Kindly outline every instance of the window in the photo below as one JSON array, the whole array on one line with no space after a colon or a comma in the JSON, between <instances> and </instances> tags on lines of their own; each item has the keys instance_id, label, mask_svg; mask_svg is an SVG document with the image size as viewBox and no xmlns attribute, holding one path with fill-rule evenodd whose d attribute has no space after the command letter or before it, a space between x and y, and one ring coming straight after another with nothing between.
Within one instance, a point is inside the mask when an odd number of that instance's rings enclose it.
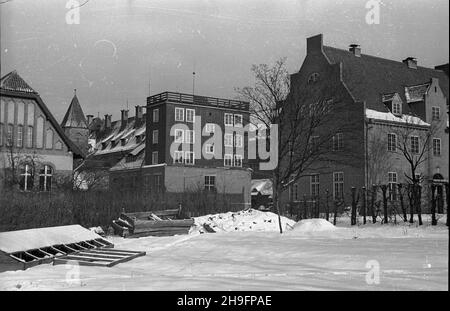
<instances>
[{"instance_id":1,"label":"window","mask_svg":"<svg viewBox=\"0 0 450 311\"><path fill-rule=\"evenodd\" d=\"M311 192L311 196L315 197L319 195L320 181L319 174L315 175L312 175L310 178Z\"/></svg>"},{"instance_id":2,"label":"window","mask_svg":"<svg viewBox=\"0 0 450 311\"><path fill-rule=\"evenodd\" d=\"M205 144L205 152L208 154L214 154L214 145L212 144Z\"/></svg>"},{"instance_id":3,"label":"window","mask_svg":"<svg viewBox=\"0 0 450 311\"><path fill-rule=\"evenodd\" d=\"M389 200L397 200L397 173L395 172L388 172L389 193Z\"/></svg>"},{"instance_id":4,"label":"window","mask_svg":"<svg viewBox=\"0 0 450 311\"><path fill-rule=\"evenodd\" d=\"M154 189L157 191L155 192L160 192L162 191L161 176L162 175L156 174L154 176L153 174L153 179Z\"/></svg>"},{"instance_id":5,"label":"window","mask_svg":"<svg viewBox=\"0 0 450 311\"><path fill-rule=\"evenodd\" d=\"M392 101L392 113L395 115L400 115L402 113L402 109L401 102L396 101Z\"/></svg>"},{"instance_id":6,"label":"window","mask_svg":"<svg viewBox=\"0 0 450 311\"><path fill-rule=\"evenodd\" d=\"M0 146L4 145L3 144L3 125L4 124L0 123Z\"/></svg>"},{"instance_id":7,"label":"window","mask_svg":"<svg viewBox=\"0 0 450 311\"><path fill-rule=\"evenodd\" d=\"M55 144L55 149L58 150L62 150L62 145L61 141L57 141Z\"/></svg>"},{"instance_id":8,"label":"window","mask_svg":"<svg viewBox=\"0 0 450 311\"><path fill-rule=\"evenodd\" d=\"M46 149L52 149L53 147L53 130L49 129L46 132Z\"/></svg>"},{"instance_id":9,"label":"window","mask_svg":"<svg viewBox=\"0 0 450 311\"><path fill-rule=\"evenodd\" d=\"M185 162L183 160L184 157L183 156L184 152L182 151L175 151L174 154L174 158L173 156L174 162L175 163L183 164L181 163Z\"/></svg>"},{"instance_id":10,"label":"window","mask_svg":"<svg viewBox=\"0 0 450 311\"><path fill-rule=\"evenodd\" d=\"M34 111L34 104L32 103L30 103L26 106L28 107L27 116L27 125L32 126L34 125L34 116L35 118Z\"/></svg>"},{"instance_id":11,"label":"window","mask_svg":"<svg viewBox=\"0 0 450 311\"><path fill-rule=\"evenodd\" d=\"M185 164L192 165L194 165L195 160L194 153L195 152L187 151L185 153Z\"/></svg>"},{"instance_id":12,"label":"window","mask_svg":"<svg viewBox=\"0 0 450 311\"><path fill-rule=\"evenodd\" d=\"M186 122L190 122L193 123L194 121L195 114L195 110L193 109L186 109Z\"/></svg>"},{"instance_id":13,"label":"window","mask_svg":"<svg viewBox=\"0 0 450 311\"><path fill-rule=\"evenodd\" d=\"M333 136L333 151L338 151L343 149L343 133L337 133L337 134Z\"/></svg>"},{"instance_id":14,"label":"window","mask_svg":"<svg viewBox=\"0 0 450 311\"><path fill-rule=\"evenodd\" d=\"M433 155L436 156L440 156L441 154L441 139L439 138L433 138Z\"/></svg>"},{"instance_id":15,"label":"window","mask_svg":"<svg viewBox=\"0 0 450 311\"><path fill-rule=\"evenodd\" d=\"M234 157L234 166L238 167L242 167L242 155L235 154Z\"/></svg>"},{"instance_id":16,"label":"window","mask_svg":"<svg viewBox=\"0 0 450 311\"><path fill-rule=\"evenodd\" d=\"M235 139L235 147L240 147L238 148L242 147L242 135L240 135L236 134Z\"/></svg>"},{"instance_id":17,"label":"window","mask_svg":"<svg viewBox=\"0 0 450 311\"><path fill-rule=\"evenodd\" d=\"M410 144L411 152L414 153L419 153L419 137L417 136L411 136L410 139Z\"/></svg>"},{"instance_id":18,"label":"window","mask_svg":"<svg viewBox=\"0 0 450 311\"><path fill-rule=\"evenodd\" d=\"M215 176L207 176L209 175L205 176L205 190L210 191L215 191Z\"/></svg>"},{"instance_id":19,"label":"window","mask_svg":"<svg viewBox=\"0 0 450 311\"><path fill-rule=\"evenodd\" d=\"M318 80L320 76L319 73L315 72L317 73L312 73L308 78L308 79L307 83L309 84L316 83Z\"/></svg>"},{"instance_id":20,"label":"window","mask_svg":"<svg viewBox=\"0 0 450 311\"><path fill-rule=\"evenodd\" d=\"M291 184L289 188L289 195L290 201L296 202L297 200L298 202L298 184Z\"/></svg>"},{"instance_id":21,"label":"window","mask_svg":"<svg viewBox=\"0 0 450 311\"><path fill-rule=\"evenodd\" d=\"M23 147L23 126L21 125L20 124L17 128L17 139L16 146L20 148Z\"/></svg>"},{"instance_id":22,"label":"window","mask_svg":"<svg viewBox=\"0 0 450 311\"><path fill-rule=\"evenodd\" d=\"M120 139L121 145L121 146L125 146L128 140L126 139L128 138L122 138Z\"/></svg>"},{"instance_id":23,"label":"window","mask_svg":"<svg viewBox=\"0 0 450 311\"><path fill-rule=\"evenodd\" d=\"M317 150L319 148L320 138L319 136L311 136L311 149L313 150Z\"/></svg>"},{"instance_id":24,"label":"window","mask_svg":"<svg viewBox=\"0 0 450 311\"><path fill-rule=\"evenodd\" d=\"M225 126L233 126L233 114L227 113L225 113L224 116L224 120Z\"/></svg>"},{"instance_id":25,"label":"window","mask_svg":"<svg viewBox=\"0 0 450 311\"><path fill-rule=\"evenodd\" d=\"M40 115L37 119L37 128L36 143L36 147L39 148L43 148L44 129L44 118L41 116Z\"/></svg>"},{"instance_id":26,"label":"window","mask_svg":"<svg viewBox=\"0 0 450 311\"><path fill-rule=\"evenodd\" d=\"M243 125L243 118L241 114L234 114L234 126L237 127L242 127Z\"/></svg>"},{"instance_id":27,"label":"window","mask_svg":"<svg viewBox=\"0 0 450 311\"><path fill-rule=\"evenodd\" d=\"M159 130L153 130L152 135L152 143L154 144L158 144Z\"/></svg>"},{"instance_id":28,"label":"window","mask_svg":"<svg viewBox=\"0 0 450 311\"><path fill-rule=\"evenodd\" d=\"M433 106L432 109L432 120L440 120L440 107L437 107Z\"/></svg>"},{"instance_id":29,"label":"window","mask_svg":"<svg viewBox=\"0 0 450 311\"><path fill-rule=\"evenodd\" d=\"M12 124L8 124L7 131L7 146L12 146L13 144L13 126Z\"/></svg>"},{"instance_id":30,"label":"window","mask_svg":"<svg viewBox=\"0 0 450 311\"><path fill-rule=\"evenodd\" d=\"M180 108L176 107L175 110L175 121L184 121L184 108Z\"/></svg>"},{"instance_id":31,"label":"window","mask_svg":"<svg viewBox=\"0 0 450 311\"><path fill-rule=\"evenodd\" d=\"M215 124L211 123L207 123L205 126L205 132L208 133L214 133L215 131Z\"/></svg>"},{"instance_id":32,"label":"window","mask_svg":"<svg viewBox=\"0 0 450 311\"><path fill-rule=\"evenodd\" d=\"M27 148L32 148L33 146L33 126L28 126L27 131Z\"/></svg>"},{"instance_id":33,"label":"window","mask_svg":"<svg viewBox=\"0 0 450 311\"><path fill-rule=\"evenodd\" d=\"M20 189L24 191L28 191L32 190L34 182L34 178L32 168L30 165L26 164L21 169L19 184Z\"/></svg>"},{"instance_id":34,"label":"window","mask_svg":"<svg viewBox=\"0 0 450 311\"><path fill-rule=\"evenodd\" d=\"M159 163L158 155L158 151L154 151L153 153L152 151L152 165L155 165Z\"/></svg>"},{"instance_id":35,"label":"window","mask_svg":"<svg viewBox=\"0 0 450 311\"><path fill-rule=\"evenodd\" d=\"M392 151L395 152L396 150L396 134L390 133L388 135L388 151Z\"/></svg>"},{"instance_id":36,"label":"window","mask_svg":"<svg viewBox=\"0 0 450 311\"><path fill-rule=\"evenodd\" d=\"M193 144L194 142L194 131L192 130L186 130L185 137L185 142L189 144Z\"/></svg>"},{"instance_id":37,"label":"window","mask_svg":"<svg viewBox=\"0 0 450 311\"><path fill-rule=\"evenodd\" d=\"M44 167L40 170L39 179L39 183L40 191L49 191L51 190L52 182L52 177L53 169L48 165L44 165Z\"/></svg>"},{"instance_id":38,"label":"window","mask_svg":"<svg viewBox=\"0 0 450 311\"><path fill-rule=\"evenodd\" d=\"M175 142L178 143L183 143L184 141L184 131L180 129L175 129Z\"/></svg>"},{"instance_id":39,"label":"window","mask_svg":"<svg viewBox=\"0 0 450 311\"><path fill-rule=\"evenodd\" d=\"M231 134L225 134L224 137L224 145L227 147L233 147L233 135Z\"/></svg>"},{"instance_id":40,"label":"window","mask_svg":"<svg viewBox=\"0 0 450 311\"><path fill-rule=\"evenodd\" d=\"M333 193L334 199L343 199L344 193L344 173L342 172L334 172L333 175Z\"/></svg>"},{"instance_id":41,"label":"window","mask_svg":"<svg viewBox=\"0 0 450 311\"><path fill-rule=\"evenodd\" d=\"M154 109L152 113L153 121L155 123L159 122L159 109Z\"/></svg>"},{"instance_id":42,"label":"window","mask_svg":"<svg viewBox=\"0 0 450 311\"><path fill-rule=\"evenodd\" d=\"M230 154L225 154L224 157L224 166L228 167L232 166L233 156Z\"/></svg>"}]
</instances>

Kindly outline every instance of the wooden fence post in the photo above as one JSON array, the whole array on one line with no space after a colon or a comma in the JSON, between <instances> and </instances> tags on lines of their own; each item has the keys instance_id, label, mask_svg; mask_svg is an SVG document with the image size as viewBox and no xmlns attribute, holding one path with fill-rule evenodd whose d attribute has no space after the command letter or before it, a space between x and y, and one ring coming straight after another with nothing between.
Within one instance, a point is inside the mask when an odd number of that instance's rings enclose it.
<instances>
[{"instance_id":1,"label":"wooden fence post","mask_svg":"<svg viewBox=\"0 0 450 311\"><path fill-rule=\"evenodd\" d=\"M383 198L383 204L384 218L383 223L388 223L388 215L387 192L387 185L381 185L382 192Z\"/></svg>"},{"instance_id":2,"label":"wooden fence post","mask_svg":"<svg viewBox=\"0 0 450 311\"><path fill-rule=\"evenodd\" d=\"M351 218L351 225L356 225L356 197L355 199L356 193L356 188L354 187L351 188L352 201Z\"/></svg>"}]
</instances>

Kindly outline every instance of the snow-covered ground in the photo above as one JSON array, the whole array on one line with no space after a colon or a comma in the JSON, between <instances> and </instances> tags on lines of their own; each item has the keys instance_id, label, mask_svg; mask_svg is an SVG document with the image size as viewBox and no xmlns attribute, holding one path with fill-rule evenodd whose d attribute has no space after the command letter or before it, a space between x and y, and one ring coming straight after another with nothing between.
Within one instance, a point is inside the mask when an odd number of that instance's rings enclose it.
<instances>
[{"instance_id":1,"label":"snow-covered ground","mask_svg":"<svg viewBox=\"0 0 450 311\"><path fill-rule=\"evenodd\" d=\"M339 219L337 228L323 220L307 220L297 223L284 219L286 233L279 235L278 224L267 220L278 219L275 214L252 211L246 212L204 216L195 220L199 227L191 230L191 234L168 237L148 237L136 239L125 239L117 237L109 237L116 248L147 251L147 255L110 268L45 264L23 271L12 271L0 273L0 290L448 290L448 230L442 217L439 224L433 227L426 221L424 226L404 224L394 225L369 224L351 227L347 225L349 219ZM206 222L220 233L204 233L200 226Z\"/></svg>"}]
</instances>

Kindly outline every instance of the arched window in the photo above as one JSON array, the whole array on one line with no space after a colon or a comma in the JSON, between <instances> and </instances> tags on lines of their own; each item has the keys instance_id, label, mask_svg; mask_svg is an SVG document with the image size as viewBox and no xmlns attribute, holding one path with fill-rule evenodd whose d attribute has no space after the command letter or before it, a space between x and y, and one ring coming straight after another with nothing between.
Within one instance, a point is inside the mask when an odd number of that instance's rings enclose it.
<instances>
[{"instance_id":1,"label":"arched window","mask_svg":"<svg viewBox=\"0 0 450 311\"><path fill-rule=\"evenodd\" d=\"M7 129L7 146L12 146L13 144L13 126L12 124L8 124Z\"/></svg>"},{"instance_id":2,"label":"arched window","mask_svg":"<svg viewBox=\"0 0 450 311\"><path fill-rule=\"evenodd\" d=\"M40 170L39 179L39 183L40 191L50 191L51 189L52 183L52 179L53 171L52 167L48 165L44 165L44 167Z\"/></svg>"},{"instance_id":3,"label":"arched window","mask_svg":"<svg viewBox=\"0 0 450 311\"><path fill-rule=\"evenodd\" d=\"M40 115L37 119L37 124L36 143L36 147L39 148L43 148L44 130L44 118L41 116Z\"/></svg>"},{"instance_id":4,"label":"arched window","mask_svg":"<svg viewBox=\"0 0 450 311\"><path fill-rule=\"evenodd\" d=\"M32 148L33 146L33 126L28 126L27 135L27 148Z\"/></svg>"},{"instance_id":5,"label":"arched window","mask_svg":"<svg viewBox=\"0 0 450 311\"><path fill-rule=\"evenodd\" d=\"M46 134L46 149L53 149L53 130L51 129L47 129Z\"/></svg>"},{"instance_id":6,"label":"arched window","mask_svg":"<svg viewBox=\"0 0 450 311\"><path fill-rule=\"evenodd\" d=\"M20 171L20 175L19 184L21 190L25 191L29 191L33 189L34 181L34 177L33 173L32 166L28 164L26 164L21 167Z\"/></svg>"},{"instance_id":7,"label":"arched window","mask_svg":"<svg viewBox=\"0 0 450 311\"><path fill-rule=\"evenodd\" d=\"M18 148L22 148L23 146L23 127L22 125L18 125L17 128L17 136L16 145Z\"/></svg>"},{"instance_id":8,"label":"arched window","mask_svg":"<svg viewBox=\"0 0 450 311\"><path fill-rule=\"evenodd\" d=\"M62 150L62 145L61 141L57 141L55 144L55 149L60 150Z\"/></svg>"}]
</instances>

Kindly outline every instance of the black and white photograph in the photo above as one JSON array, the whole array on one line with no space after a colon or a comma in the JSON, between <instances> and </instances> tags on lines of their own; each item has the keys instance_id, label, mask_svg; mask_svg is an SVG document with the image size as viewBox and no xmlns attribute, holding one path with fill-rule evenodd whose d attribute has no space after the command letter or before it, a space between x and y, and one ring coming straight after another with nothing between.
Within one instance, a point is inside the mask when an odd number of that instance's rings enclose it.
<instances>
[{"instance_id":1,"label":"black and white photograph","mask_svg":"<svg viewBox=\"0 0 450 311\"><path fill-rule=\"evenodd\" d=\"M164 305L182 308L212 309L257 308L265 311L282 303L275 292L356 291L449 291L449 0L0 0L0 291L122 291L169 292Z\"/></svg>"}]
</instances>

